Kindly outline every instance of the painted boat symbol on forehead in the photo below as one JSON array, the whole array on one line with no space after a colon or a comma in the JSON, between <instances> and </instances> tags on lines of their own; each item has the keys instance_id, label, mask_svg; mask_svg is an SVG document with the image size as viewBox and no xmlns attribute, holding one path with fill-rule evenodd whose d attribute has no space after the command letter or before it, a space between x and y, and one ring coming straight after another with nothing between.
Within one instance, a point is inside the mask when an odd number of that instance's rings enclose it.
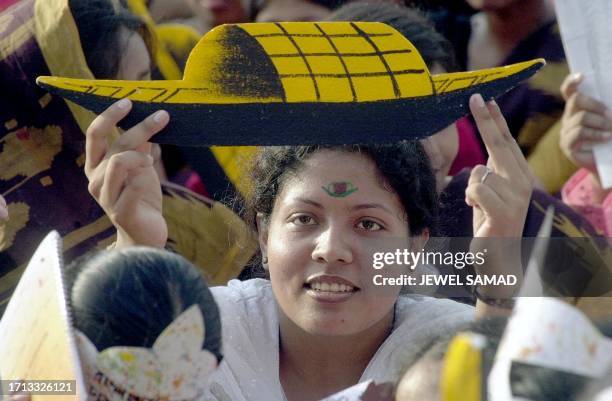
<instances>
[{"instance_id":1,"label":"painted boat symbol on forehead","mask_svg":"<svg viewBox=\"0 0 612 401\"><path fill-rule=\"evenodd\" d=\"M322 187L323 190L329 195L333 197L342 198L347 196L357 191L359 189L349 182L334 182Z\"/></svg>"}]
</instances>

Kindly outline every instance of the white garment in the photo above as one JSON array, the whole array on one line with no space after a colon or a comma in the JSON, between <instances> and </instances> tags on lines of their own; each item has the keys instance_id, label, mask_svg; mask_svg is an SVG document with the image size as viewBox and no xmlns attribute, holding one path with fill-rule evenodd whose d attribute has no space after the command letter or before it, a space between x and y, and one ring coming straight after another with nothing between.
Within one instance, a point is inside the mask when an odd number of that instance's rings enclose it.
<instances>
[{"instance_id":1,"label":"white garment","mask_svg":"<svg viewBox=\"0 0 612 401\"><path fill-rule=\"evenodd\" d=\"M269 280L254 279L246 281L231 280L226 287L211 287L214 297L219 306L222 322L223 360L216 372L210 377L210 388L202 400L209 401L285 401L279 375L279 323L276 303ZM372 379L378 382L397 380L402 368L409 366L435 338L453 331L474 317L474 308L452 301L419 296L401 296L396 303L395 326L392 332L377 351L360 378L360 382Z\"/></svg>"}]
</instances>

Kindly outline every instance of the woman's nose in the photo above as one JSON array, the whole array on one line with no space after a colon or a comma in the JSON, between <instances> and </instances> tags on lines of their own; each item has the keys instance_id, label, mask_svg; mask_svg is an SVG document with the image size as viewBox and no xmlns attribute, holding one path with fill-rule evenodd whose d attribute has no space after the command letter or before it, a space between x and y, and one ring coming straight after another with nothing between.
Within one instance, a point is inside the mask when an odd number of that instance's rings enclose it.
<instances>
[{"instance_id":1,"label":"woman's nose","mask_svg":"<svg viewBox=\"0 0 612 401\"><path fill-rule=\"evenodd\" d=\"M318 236L315 247L312 253L312 259L318 262L348 264L353 262L353 251L348 237L351 234L343 232L340 228L332 227L330 226Z\"/></svg>"}]
</instances>

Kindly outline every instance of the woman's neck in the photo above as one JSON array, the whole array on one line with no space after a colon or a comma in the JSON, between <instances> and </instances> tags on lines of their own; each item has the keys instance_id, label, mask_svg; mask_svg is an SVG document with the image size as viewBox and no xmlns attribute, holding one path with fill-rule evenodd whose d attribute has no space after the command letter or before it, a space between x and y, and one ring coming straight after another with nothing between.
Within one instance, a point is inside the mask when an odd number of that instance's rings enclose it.
<instances>
[{"instance_id":1,"label":"woman's neck","mask_svg":"<svg viewBox=\"0 0 612 401\"><path fill-rule=\"evenodd\" d=\"M368 364L378 349L391 332L393 323L394 309L389 314L364 332L345 336L328 336L314 335L306 332L289 320L283 313L279 311L280 326L279 372L282 385L288 401L296 401L320 399L357 383Z\"/></svg>"}]
</instances>

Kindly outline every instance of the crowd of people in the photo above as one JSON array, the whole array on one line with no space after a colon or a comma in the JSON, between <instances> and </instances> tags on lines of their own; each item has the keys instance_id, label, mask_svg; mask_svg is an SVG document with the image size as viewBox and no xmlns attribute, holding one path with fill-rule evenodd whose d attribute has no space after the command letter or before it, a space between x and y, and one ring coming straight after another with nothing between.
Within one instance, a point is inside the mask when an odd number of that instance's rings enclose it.
<instances>
[{"instance_id":1,"label":"crowd of people","mask_svg":"<svg viewBox=\"0 0 612 401\"><path fill-rule=\"evenodd\" d=\"M568 72L552 0L380 1L342 0L0 0L0 317L33 253L48 231L57 230L64 240L66 295L76 331L87 340L80 357L92 363L85 374L91 399L117 399L116 376L96 364L96 353L115 347L157 348L165 330L196 305L206 331L201 346L215 362L204 378L195 367L197 357L185 356L181 379L197 388L197 396L147 392L138 387L147 373L136 365L132 387L120 389L139 399L190 399L224 401L317 401L368 380L393 384L393 393L377 398L384 401L500 399L491 380L477 399L451 386L448 351L459 333L470 332L482 340L478 373L465 368L485 382L513 314L514 299L519 296L532 248L496 245L536 237L550 209L554 214L550 238L558 241L538 268L547 289L588 319L605 341L610 341L612 278L612 190L602 187L592 147L612 140L612 110L579 90L583 75ZM431 74L484 69L543 57L547 63L538 74L493 101L475 93L469 99L470 114L427 138L388 144L181 147L150 142L174 117L162 109L124 132L117 124L130 113L134 103L123 98L97 116L35 85L40 75L113 80L180 80L191 50L205 33L220 24L282 21L366 21L387 23L414 44ZM375 289L368 251L389 241L418 252L434 237L470 239L469 250L488 252L487 272L519 277L516 286L464 288L461 292L440 288L428 297L399 287ZM599 355L596 349L591 356L608 364L603 372L569 371L560 364L517 363L508 379L513 397L532 400L607 400L612 390L612 355ZM438 266L438 274L458 274L463 278L484 272L471 265L454 273ZM589 308L580 307L588 296Z\"/></svg>"}]
</instances>

